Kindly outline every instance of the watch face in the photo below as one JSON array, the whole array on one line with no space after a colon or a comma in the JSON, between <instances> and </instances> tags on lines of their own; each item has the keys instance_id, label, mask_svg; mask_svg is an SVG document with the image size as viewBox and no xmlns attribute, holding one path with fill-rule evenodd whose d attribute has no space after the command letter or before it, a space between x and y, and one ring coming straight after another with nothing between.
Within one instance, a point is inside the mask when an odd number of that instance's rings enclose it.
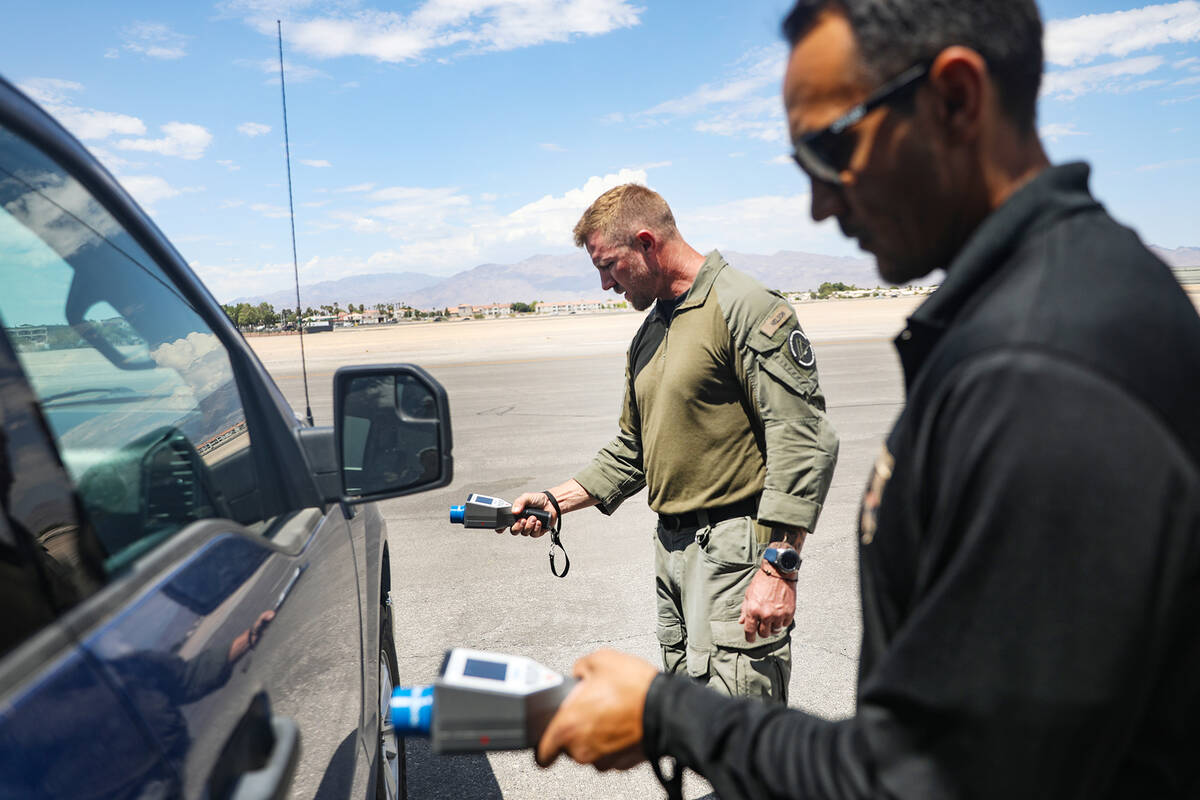
<instances>
[{"instance_id":1,"label":"watch face","mask_svg":"<svg viewBox=\"0 0 1200 800\"><path fill-rule=\"evenodd\" d=\"M764 559L782 573L791 573L797 571L801 562L799 554L796 550L789 548L778 548L770 547L764 553Z\"/></svg>"},{"instance_id":2,"label":"watch face","mask_svg":"<svg viewBox=\"0 0 1200 800\"><path fill-rule=\"evenodd\" d=\"M782 571L791 572L797 570L800 564L800 558L797 551L790 549L785 549L778 552L777 565Z\"/></svg>"}]
</instances>

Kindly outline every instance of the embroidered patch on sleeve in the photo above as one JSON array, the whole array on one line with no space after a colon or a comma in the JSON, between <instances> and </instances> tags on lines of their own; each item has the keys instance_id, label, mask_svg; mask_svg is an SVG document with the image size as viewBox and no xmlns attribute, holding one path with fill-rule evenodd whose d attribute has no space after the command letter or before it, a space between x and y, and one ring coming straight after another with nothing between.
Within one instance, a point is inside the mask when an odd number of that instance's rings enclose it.
<instances>
[{"instance_id":1,"label":"embroidered patch on sleeve","mask_svg":"<svg viewBox=\"0 0 1200 800\"><path fill-rule=\"evenodd\" d=\"M785 304L781 304L770 314L762 324L759 329L762 334L769 337L773 335L784 323L791 316L791 309L789 305Z\"/></svg>"}]
</instances>

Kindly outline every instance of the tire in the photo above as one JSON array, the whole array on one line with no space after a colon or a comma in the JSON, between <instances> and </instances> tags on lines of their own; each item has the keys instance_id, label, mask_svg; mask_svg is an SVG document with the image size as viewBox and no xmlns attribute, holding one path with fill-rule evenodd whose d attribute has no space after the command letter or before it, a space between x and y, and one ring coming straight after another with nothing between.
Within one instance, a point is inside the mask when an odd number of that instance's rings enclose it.
<instances>
[{"instance_id":1,"label":"tire","mask_svg":"<svg viewBox=\"0 0 1200 800\"><path fill-rule=\"evenodd\" d=\"M380 719L377 750L376 800L407 800L405 747L403 739L396 736L391 721L389 705L398 670L394 639L390 592L384 591L380 609L379 656L379 702Z\"/></svg>"}]
</instances>

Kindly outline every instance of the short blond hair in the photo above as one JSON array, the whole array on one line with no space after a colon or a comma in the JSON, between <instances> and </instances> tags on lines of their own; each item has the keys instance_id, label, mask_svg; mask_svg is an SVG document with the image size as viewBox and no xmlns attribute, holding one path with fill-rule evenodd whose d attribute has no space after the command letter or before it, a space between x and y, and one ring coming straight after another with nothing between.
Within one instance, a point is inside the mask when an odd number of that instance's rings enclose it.
<instances>
[{"instance_id":1,"label":"short blond hair","mask_svg":"<svg viewBox=\"0 0 1200 800\"><path fill-rule=\"evenodd\" d=\"M585 248L588 238L598 231L603 238L611 243L632 246L638 230L646 229L651 231L664 240L670 240L678 235L675 219L666 201L656 192L642 185L630 183L615 187L605 192L593 202L580 218L573 231L575 244Z\"/></svg>"}]
</instances>

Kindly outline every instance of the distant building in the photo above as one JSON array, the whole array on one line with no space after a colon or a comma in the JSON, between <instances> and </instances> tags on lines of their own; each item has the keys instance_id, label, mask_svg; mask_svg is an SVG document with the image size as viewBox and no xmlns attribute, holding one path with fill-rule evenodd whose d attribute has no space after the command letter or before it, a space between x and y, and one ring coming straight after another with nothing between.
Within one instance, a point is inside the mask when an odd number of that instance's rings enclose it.
<instances>
[{"instance_id":1,"label":"distant building","mask_svg":"<svg viewBox=\"0 0 1200 800\"><path fill-rule=\"evenodd\" d=\"M15 348L21 351L44 350L49 348L48 333L47 326L30 326L26 325L8 330L13 335Z\"/></svg>"},{"instance_id":2,"label":"distant building","mask_svg":"<svg viewBox=\"0 0 1200 800\"><path fill-rule=\"evenodd\" d=\"M537 314L555 315L585 313L589 313L620 308L623 301L605 299L603 300L579 300L552 302L539 302L536 308Z\"/></svg>"}]
</instances>

